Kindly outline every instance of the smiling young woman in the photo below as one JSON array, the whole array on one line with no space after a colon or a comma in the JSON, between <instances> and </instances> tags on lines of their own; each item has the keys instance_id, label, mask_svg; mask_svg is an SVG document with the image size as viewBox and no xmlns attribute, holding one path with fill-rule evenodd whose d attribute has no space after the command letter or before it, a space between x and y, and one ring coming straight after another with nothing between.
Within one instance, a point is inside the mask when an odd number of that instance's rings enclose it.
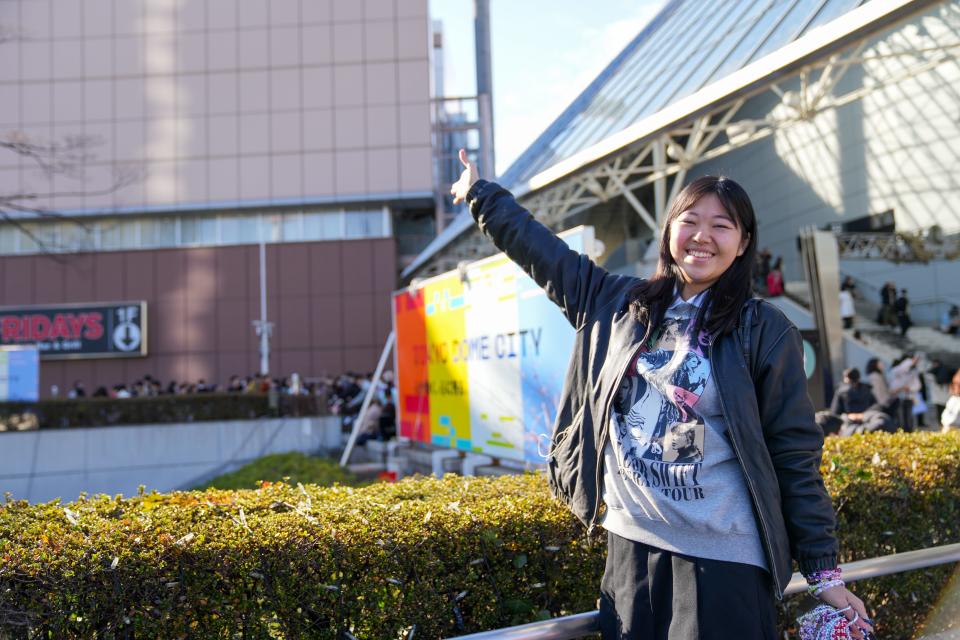
<instances>
[{"instance_id":1,"label":"smiling young woman","mask_svg":"<svg viewBox=\"0 0 960 640\"><path fill-rule=\"evenodd\" d=\"M730 332L736 324L740 312L752 294L751 285L757 242L755 213L748 196L739 184L725 177L705 176L695 180L684 188L668 209L661 235L658 267L652 278L638 281L632 292L631 310L638 321L647 326L646 340L663 320L666 307L671 303L676 292L686 299L710 289L710 303L701 306L702 314L698 314L697 324L706 323L705 327L710 334L722 334Z\"/></svg>"},{"instance_id":2,"label":"smiling young woman","mask_svg":"<svg viewBox=\"0 0 960 640\"><path fill-rule=\"evenodd\" d=\"M749 242L749 236L745 235L738 222L733 219L715 193L709 192L698 199L690 209L683 211L672 220L670 232L670 255L678 265L683 283L681 295L688 299L713 285L726 271L737 257L742 256Z\"/></svg>"},{"instance_id":3,"label":"smiling young woman","mask_svg":"<svg viewBox=\"0 0 960 640\"><path fill-rule=\"evenodd\" d=\"M600 626L604 640L634 638L662 640L747 638L773 640L776 636L773 600L782 596L796 560L817 598L843 611L852 637L860 639L871 630L863 603L840 580L833 508L819 473L823 441L807 393L799 331L773 305L750 299L757 240L756 219L748 196L734 180L707 175L686 186L672 204L661 231L658 268L650 280L613 275L567 247L497 184L481 180L461 149L464 173L451 189L455 203L466 201L482 232L537 282L560 308L577 331L547 461L550 488L590 530L600 524L608 534L607 566L600 586ZM750 317L748 331L737 331Z\"/></svg>"}]
</instances>

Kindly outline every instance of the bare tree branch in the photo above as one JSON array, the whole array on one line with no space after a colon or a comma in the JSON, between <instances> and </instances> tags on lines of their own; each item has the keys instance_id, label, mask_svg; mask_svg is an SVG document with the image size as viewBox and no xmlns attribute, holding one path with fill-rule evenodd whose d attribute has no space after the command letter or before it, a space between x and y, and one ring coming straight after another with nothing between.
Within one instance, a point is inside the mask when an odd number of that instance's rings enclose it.
<instances>
[{"instance_id":1,"label":"bare tree branch","mask_svg":"<svg viewBox=\"0 0 960 640\"><path fill-rule=\"evenodd\" d=\"M144 169L136 165L124 165L115 168L111 182L101 188L52 191L46 192L34 191L0 194L0 219L14 226L22 233L33 241L41 252L59 260L56 255L64 247L52 247L28 225L31 219L54 219L72 222L89 232L92 228L89 222L80 217L67 215L35 203L60 198L92 197L108 195L143 179ZM102 143L98 138L91 136L66 136L60 140L49 142L35 140L20 132L11 132L0 138L0 152L5 150L28 159L41 168L50 180L56 175L80 180L85 166L95 158L92 148Z\"/></svg>"},{"instance_id":2,"label":"bare tree branch","mask_svg":"<svg viewBox=\"0 0 960 640\"><path fill-rule=\"evenodd\" d=\"M13 131L0 138L0 149L5 149L33 161L49 176L60 174L79 178L79 173L83 166L94 158L91 148L102 144L102 140L96 136L74 135L64 136L60 141L45 142L35 141L21 131Z\"/></svg>"},{"instance_id":3,"label":"bare tree branch","mask_svg":"<svg viewBox=\"0 0 960 640\"><path fill-rule=\"evenodd\" d=\"M25 219L11 217L8 212L0 208L0 217L4 221L18 228L19 231L28 237L35 243L38 248L40 253L49 257L58 262L65 262L64 257L57 252L53 251L49 245L35 234L28 226L24 224Z\"/></svg>"},{"instance_id":4,"label":"bare tree branch","mask_svg":"<svg viewBox=\"0 0 960 640\"><path fill-rule=\"evenodd\" d=\"M64 247L49 247L44 239L38 235L28 222L35 219L57 219L72 222L88 232L92 229L90 222L75 216L70 216L43 206L42 202L50 202L60 198L94 197L108 195L144 179L144 167L132 165L114 167L112 179L104 186L92 189L80 188L45 192L30 190L18 193L0 193L0 225L6 223L12 225L37 245L39 251L60 260L55 254ZM34 138L21 131L12 131L0 134L0 153L8 152L20 157L41 170L49 181L56 176L85 181L84 169L96 158L95 148L103 144L103 140L97 136L77 135L67 135L57 140L47 141ZM0 45L28 39L19 29L0 24Z\"/></svg>"},{"instance_id":5,"label":"bare tree branch","mask_svg":"<svg viewBox=\"0 0 960 640\"><path fill-rule=\"evenodd\" d=\"M99 189L66 191L38 192L29 192L10 194L0 194L0 210L7 208L13 208L23 211L29 211L51 217L67 217L60 213L39 208L32 208L22 203L46 198L89 197L107 195L129 185L140 181L143 177L143 171L137 166L124 166L115 171L112 182L107 186Z\"/></svg>"}]
</instances>

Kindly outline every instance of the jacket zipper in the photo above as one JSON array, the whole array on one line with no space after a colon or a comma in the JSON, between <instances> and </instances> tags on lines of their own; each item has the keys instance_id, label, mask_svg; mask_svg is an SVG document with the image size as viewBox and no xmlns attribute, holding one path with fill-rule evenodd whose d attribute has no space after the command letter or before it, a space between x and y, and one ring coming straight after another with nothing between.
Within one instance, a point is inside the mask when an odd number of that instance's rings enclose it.
<instances>
[{"instance_id":1,"label":"jacket zipper","mask_svg":"<svg viewBox=\"0 0 960 640\"><path fill-rule=\"evenodd\" d=\"M760 522L760 526L768 562L771 564L770 573L776 587L777 600L782 600L782 589L772 552L772 545L770 541L767 524L764 518L753 482L746 470L737 440L724 401L723 395L718 387L718 397L733 449L741 468ZM711 375L717 380L713 357L714 340L710 340L708 354L711 370Z\"/></svg>"},{"instance_id":2,"label":"jacket zipper","mask_svg":"<svg viewBox=\"0 0 960 640\"><path fill-rule=\"evenodd\" d=\"M604 451L609 434L609 415L613 399L630 364L644 343L638 343L633 349L622 369L605 403L605 410L602 417L604 421L597 453L596 470L596 497L593 515L587 530L588 536L592 534L598 523L601 499L601 488Z\"/></svg>"}]
</instances>

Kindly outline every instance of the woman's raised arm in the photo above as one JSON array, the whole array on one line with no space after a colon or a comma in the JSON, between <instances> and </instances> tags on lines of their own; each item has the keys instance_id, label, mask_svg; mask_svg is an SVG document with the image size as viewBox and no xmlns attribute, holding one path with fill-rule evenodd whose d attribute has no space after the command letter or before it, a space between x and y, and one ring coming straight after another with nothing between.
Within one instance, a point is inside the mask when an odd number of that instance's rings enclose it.
<instances>
[{"instance_id":1,"label":"woman's raised arm","mask_svg":"<svg viewBox=\"0 0 960 640\"><path fill-rule=\"evenodd\" d=\"M466 201L482 232L501 250L530 276L562 310L572 325L578 329L585 324L593 312L612 300L634 279L610 274L587 257L572 250L550 230L535 220L531 214L519 204L507 190L496 184L480 180L475 165L467 160L465 151L460 149L460 159L465 168L460 178L450 189L456 203Z\"/></svg>"}]
</instances>

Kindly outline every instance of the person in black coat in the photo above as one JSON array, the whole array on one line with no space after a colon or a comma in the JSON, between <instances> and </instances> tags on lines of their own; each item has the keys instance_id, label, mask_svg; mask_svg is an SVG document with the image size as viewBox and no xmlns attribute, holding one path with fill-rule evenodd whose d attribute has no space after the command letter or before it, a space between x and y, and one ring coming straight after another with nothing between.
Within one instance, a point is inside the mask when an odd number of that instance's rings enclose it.
<instances>
[{"instance_id":1,"label":"person in black coat","mask_svg":"<svg viewBox=\"0 0 960 640\"><path fill-rule=\"evenodd\" d=\"M894 304L896 300L896 286L891 282L886 282L880 292L881 300L881 306L878 312L877 323L883 325L896 326L896 317L894 309Z\"/></svg>"},{"instance_id":2,"label":"person in black coat","mask_svg":"<svg viewBox=\"0 0 960 640\"><path fill-rule=\"evenodd\" d=\"M840 435L844 436L859 433L878 431L894 432L893 421L882 409L873 394L870 386L861 382L859 369L855 368L849 368L844 371L844 384L840 387L835 395L831 404L831 413L842 420Z\"/></svg>"},{"instance_id":3,"label":"person in black coat","mask_svg":"<svg viewBox=\"0 0 960 640\"><path fill-rule=\"evenodd\" d=\"M909 314L909 301L907 295L907 291L904 287L900 292L900 296L896 298L894 305L895 312L900 331L901 336L905 337L909 329L912 325L912 321Z\"/></svg>"}]
</instances>

